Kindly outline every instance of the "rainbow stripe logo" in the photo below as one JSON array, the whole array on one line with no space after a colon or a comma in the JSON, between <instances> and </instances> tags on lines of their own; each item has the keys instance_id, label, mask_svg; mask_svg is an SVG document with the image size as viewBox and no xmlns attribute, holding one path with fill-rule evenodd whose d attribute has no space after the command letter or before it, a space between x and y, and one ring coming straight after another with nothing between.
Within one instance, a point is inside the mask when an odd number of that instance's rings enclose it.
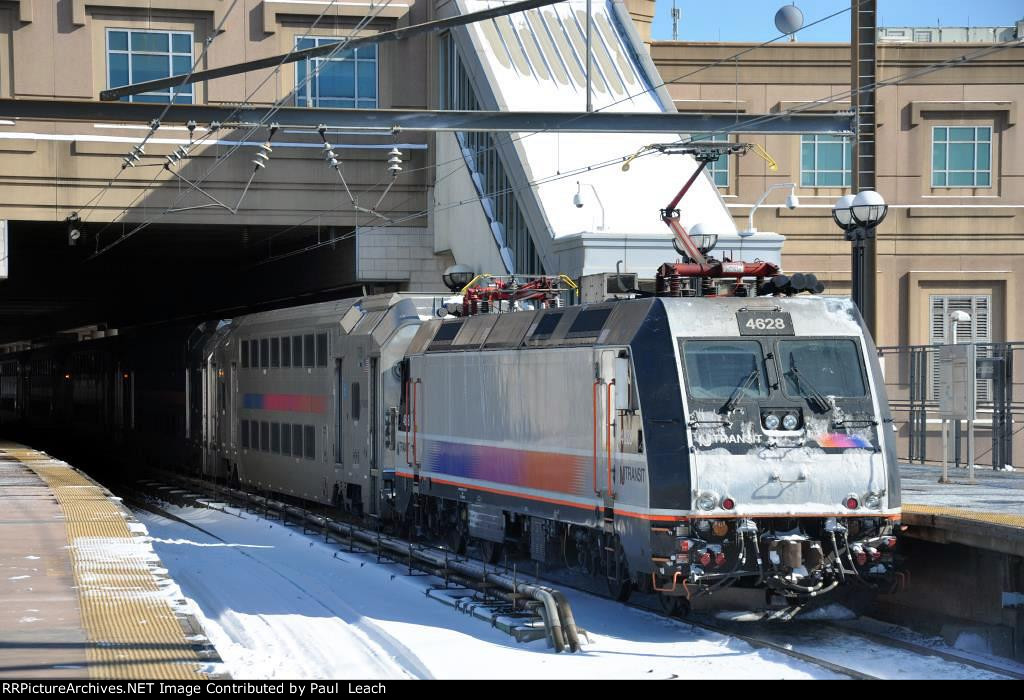
<instances>
[{"instance_id":1,"label":"rainbow stripe logo","mask_svg":"<svg viewBox=\"0 0 1024 700\"><path fill-rule=\"evenodd\" d=\"M243 408L247 409L305 413L325 414L327 410L327 397L322 395L265 394L246 393L243 397Z\"/></svg>"},{"instance_id":2,"label":"rainbow stripe logo","mask_svg":"<svg viewBox=\"0 0 1024 700\"><path fill-rule=\"evenodd\" d=\"M872 446L870 442L862 437L855 435L850 435L842 433L827 433L817 437L816 439L820 447L835 448L871 448Z\"/></svg>"}]
</instances>

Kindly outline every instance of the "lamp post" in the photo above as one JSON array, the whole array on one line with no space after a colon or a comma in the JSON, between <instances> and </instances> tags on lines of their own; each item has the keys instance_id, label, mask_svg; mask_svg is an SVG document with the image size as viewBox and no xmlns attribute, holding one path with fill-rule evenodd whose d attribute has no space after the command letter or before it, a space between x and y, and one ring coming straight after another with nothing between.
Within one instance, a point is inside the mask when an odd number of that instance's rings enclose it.
<instances>
[{"instance_id":1,"label":"lamp post","mask_svg":"<svg viewBox=\"0 0 1024 700\"><path fill-rule=\"evenodd\" d=\"M875 329L875 280L870 278L867 256L868 242L875 238L875 228L882 223L887 213L888 206L880 194L872 190L865 190L855 195L844 195L837 200L832 211L833 221L845 231L844 238L852 243L851 260L851 275L852 297L862 316L869 331L874 335Z\"/></svg>"}]
</instances>

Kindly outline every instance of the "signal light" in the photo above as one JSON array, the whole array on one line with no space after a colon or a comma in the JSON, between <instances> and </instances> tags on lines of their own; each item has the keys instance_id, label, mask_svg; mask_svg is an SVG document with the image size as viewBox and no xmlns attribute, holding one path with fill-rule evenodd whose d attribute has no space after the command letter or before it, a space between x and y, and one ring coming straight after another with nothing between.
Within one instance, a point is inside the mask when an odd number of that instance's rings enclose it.
<instances>
[{"instance_id":1,"label":"signal light","mask_svg":"<svg viewBox=\"0 0 1024 700\"><path fill-rule=\"evenodd\" d=\"M709 566L712 560L712 554L709 550L705 550L699 555L698 560L699 564L704 567Z\"/></svg>"},{"instance_id":2,"label":"signal light","mask_svg":"<svg viewBox=\"0 0 1024 700\"><path fill-rule=\"evenodd\" d=\"M846 507L851 510L856 510L859 506L858 500L854 497L849 497L845 503Z\"/></svg>"},{"instance_id":3,"label":"signal light","mask_svg":"<svg viewBox=\"0 0 1024 700\"><path fill-rule=\"evenodd\" d=\"M735 507L735 501L729 497L725 497L722 502L722 507L727 510L733 510Z\"/></svg>"},{"instance_id":4,"label":"signal light","mask_svg":"<svg viewBox=\"0 0 1024 700\"><path fill-rule=\"evenodd\" d=\"M716 567L720 567L724 565L726 561L726 555L722 552L717 552L715 555L715 563Z\"/></svg>"}]
</instances>

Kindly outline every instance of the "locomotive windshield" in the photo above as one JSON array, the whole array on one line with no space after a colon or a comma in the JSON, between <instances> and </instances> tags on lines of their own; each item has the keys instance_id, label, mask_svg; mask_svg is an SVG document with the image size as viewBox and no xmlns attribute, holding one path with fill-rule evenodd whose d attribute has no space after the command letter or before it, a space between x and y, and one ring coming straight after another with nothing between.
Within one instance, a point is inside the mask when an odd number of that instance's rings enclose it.
<instances>
[{"instance_id":1,"label":"locomotive windshield","mask_svg":"<svg viewBox=\"0 0 1024 700\"><path fill-rule=\"evenodd\" d=\"M735 392L738 398L752 398L768 396L768 383L766 377L762 349L757 341L687 341L682 346L690 395L699 399L730 399Z\"/></svg>"},{"instance_id":2,"label":"locomotive windshield","mask_svg":"<svg viewBox=\"0 0 1024 700\"><path fill-rule=\"evenodd\" d=\"M794 397L834 396L841 397L862 397L866 393L860 357L856 343L852 340L838 339L815 339L811 340L783 340L778 343L780 373L784 376L785 394Z\"/></svg>"}]
</instances>

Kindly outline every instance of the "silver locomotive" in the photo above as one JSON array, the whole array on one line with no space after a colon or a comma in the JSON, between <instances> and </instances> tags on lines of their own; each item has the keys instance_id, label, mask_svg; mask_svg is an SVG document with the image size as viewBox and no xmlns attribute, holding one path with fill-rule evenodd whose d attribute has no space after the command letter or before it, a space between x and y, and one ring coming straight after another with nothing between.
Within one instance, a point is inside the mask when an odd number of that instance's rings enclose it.
<instances>
[{"instance_id":1,"label":"silver locomotive","mask_svg":"<svg viewBox=\"0 0 1024 700\"><path fill-rule=\"evenodd\" d=\"M846 298L813 296L660 296L581 305L533 304L539 308L508 311L499 303L452 319L436 317L445 299L425 295L389 294L248 315L208 330L192 343L188 385L188 432L207 474L258 488L343 508L464 550L468 542L492 562L506 554L584 570L607 581L610 594L624 600L633 589L658 592L671 609L700 593L731 585L762 588L800 604L850 582L875 586L892 582L900 496L891 420L875 349L853 304Z\"/></svg>"}]
</instances>

